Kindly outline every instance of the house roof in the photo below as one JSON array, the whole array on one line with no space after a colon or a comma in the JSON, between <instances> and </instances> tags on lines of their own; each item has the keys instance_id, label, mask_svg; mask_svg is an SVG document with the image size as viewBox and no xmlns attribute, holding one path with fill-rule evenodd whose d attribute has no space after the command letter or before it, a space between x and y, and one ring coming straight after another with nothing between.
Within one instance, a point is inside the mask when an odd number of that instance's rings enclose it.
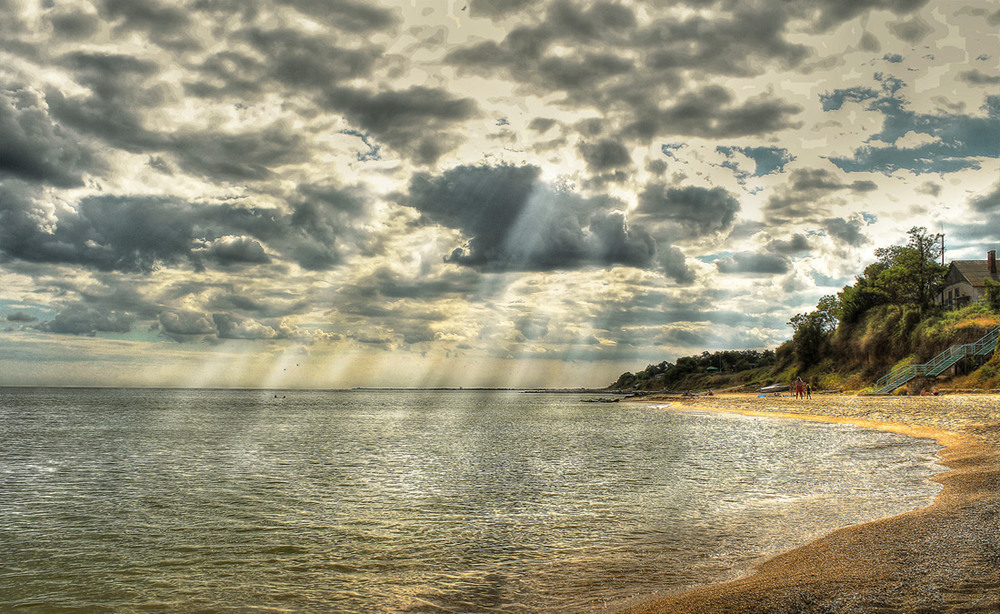
<instances>
[{"instance_id":1,"label":"house roof","mask_svg":"<svg viewBox=\"0 0 1000 614\"><path fill-rule=\"evenodd\" d=\"M1000 283L1000 276L996 273L991 274L988 269L988 260L957 260L952 262L951 265L953 267L974 286L983 286L985 279L990 279Z\"/></svg>"}]
</instances>

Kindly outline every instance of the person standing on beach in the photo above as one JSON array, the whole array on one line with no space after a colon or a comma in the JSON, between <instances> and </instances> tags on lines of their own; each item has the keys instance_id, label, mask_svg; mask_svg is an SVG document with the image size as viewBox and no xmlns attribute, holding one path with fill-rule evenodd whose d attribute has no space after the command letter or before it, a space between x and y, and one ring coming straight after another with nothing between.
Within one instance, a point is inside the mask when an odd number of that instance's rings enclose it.
<instances>
[{"instance_id":1,"label":"person standing on beach","mask_svg":"<svg viewBox=\"0 0 1000 614\"><path fill-rule=\"evenodd\" d=\"M806 399L811 399L811 385L810 383L806 383L805 387Z\"/></svg>"},{"instance_id":2,"label":"person standing on beach","mask_svg":"<svg viewBox=\"0 0 1000 614\"><path fill-rule=\"evenodd\" d=\"M803 398L804 387L804 383L800 376L795 380L795 398L799 399Z\"/></svg>"}]
</instances>

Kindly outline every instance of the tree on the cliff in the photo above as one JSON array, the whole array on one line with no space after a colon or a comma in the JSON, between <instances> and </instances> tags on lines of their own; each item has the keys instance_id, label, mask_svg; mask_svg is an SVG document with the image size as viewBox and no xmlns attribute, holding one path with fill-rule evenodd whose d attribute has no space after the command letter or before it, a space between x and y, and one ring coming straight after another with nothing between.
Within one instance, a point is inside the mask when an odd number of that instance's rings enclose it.
<instances>
[{"instance_id":1,"label":"tree on the cliff","mask_svg":"<svg viewBox=\"0 0 1000 614\"><path fill-rule=\"evenodd\" d=\"M835 296L825 296L820 299L816 310L806 314L796 314L788 323L794 330L791 342L793 355L796 363L803 368L807 368L817 363L826 351L832 335L838 324L838 318L839 304Z\"/></svg>"},{"instance_id":2,"label":"tree on the cliff","mask_svg":"<svg viewBox=\"0 0 1000 614\"><path fill-rule=\"evenodd\" d=\"M880 248L875 251L877 262L865 269L867 278L869 269L873 269L872 280L876 288L882 290L894 304L910 304L923 310L933 306L943 284L948 269L938 262L941 257L940 235L929 235L925 227L913 227L908 231L909 239L906 245Z\"/></svg>"},{"instance_id":3,"label":"tree on the cliff","mask_svg":"<svg viewBox=\"0 0 1000 614\"><path fill-rule=\"evenodd\" d=\"M948 269L939 263L942 254L940 241L941 235L930 235L925 227L913 227L908 232L908 242L904 245L875 249L876 261L866 267L853 286L846 286L839 295L839 319L844 322L854 322L869 309L880 304L912 305L924 311L934 306Z\"/></svg>"}]
</instances>

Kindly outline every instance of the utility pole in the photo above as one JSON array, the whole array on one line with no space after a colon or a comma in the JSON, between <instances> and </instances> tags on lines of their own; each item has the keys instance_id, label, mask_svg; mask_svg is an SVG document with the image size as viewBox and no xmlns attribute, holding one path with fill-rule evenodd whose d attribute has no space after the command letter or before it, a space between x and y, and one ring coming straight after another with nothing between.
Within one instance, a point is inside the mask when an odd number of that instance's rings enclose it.
<instances>
[{"instance_id":1,"label":"utility pole","mask_svg":"<svg viewBox=\"0 0 1000 614\"><path fill-rule=\"evenodd\" d=\"M941 267L945 266L945 234L942 232L937 234L937 238L940 238L941 244ZM945 307L945 291L943 285L941 289L940 300L941 307ZM943 225L942 228L943 231Z\"/></svg>"}]
</instances>

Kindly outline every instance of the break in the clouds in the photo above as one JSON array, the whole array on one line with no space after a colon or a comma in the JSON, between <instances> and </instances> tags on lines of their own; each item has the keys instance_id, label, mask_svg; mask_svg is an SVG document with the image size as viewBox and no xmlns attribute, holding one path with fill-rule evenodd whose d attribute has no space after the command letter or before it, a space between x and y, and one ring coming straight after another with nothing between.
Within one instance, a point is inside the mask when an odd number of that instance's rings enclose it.
<instances>
[{"instance_id":1,"label":"break in the clouds","mask_svg":"<svg viewBox=\"0 0 1000 614\"><path fill-rule=\"evenodd\" d=\"M867 140L871 143L857 148L851 157L832 157L833 163L847 172L876 171L887 174L903 168L916 174L931 173L948 173L971 167L980 167L984 159L996 159L1000 151L1000 95L993 92L986 96L981 106L970 113L945 113L923 114L912 111L901 93L905 83L900 79L876 73L875 77L880 83L880 89L861 87L838 90L821 96L824 111L840 110L845 104L858 104L884 116L882 130Z\"/></svg>"},{"instance_id":2,"label":"break in the clouds","mask_svg":"<svg viewBox=\"0 0 1000 614\"><path fill-rule=\"evenodd\" d=\"M1000 12L987 0L839 0L511 1L416 3L406 0L127 1L121 0L0 0L0 332L0 383L300 386L383 385L592 385L612 381L621 371L703 350L775 346L789 335L785 321L850 281L877 248L900 241L914 224L945 234L950 257L977 258L996 245L1000 129L997 58Z\"/></svg>"}]
</instances>

